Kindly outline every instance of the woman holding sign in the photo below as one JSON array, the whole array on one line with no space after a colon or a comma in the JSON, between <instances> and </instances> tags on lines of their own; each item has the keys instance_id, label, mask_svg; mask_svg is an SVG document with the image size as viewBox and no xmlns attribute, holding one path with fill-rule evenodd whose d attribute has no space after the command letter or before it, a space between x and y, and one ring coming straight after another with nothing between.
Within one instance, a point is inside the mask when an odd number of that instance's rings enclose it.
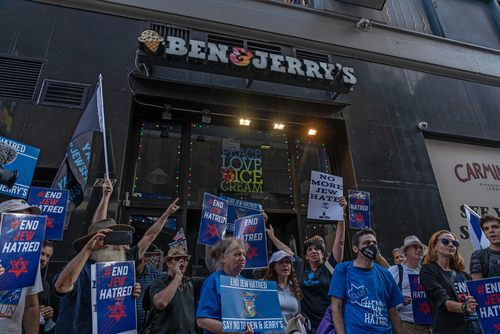
<instances>
[{"instance_id":1,"label":"woman holding sign","mask_svg":"<svg viewBox=\"0 0 500 334\"><path fill-rule=\"evenodd\" d=\"M246 261L246 253L249 246L247 242L243 240L230 237L222 240L212 249L210 256L217 261L223 268L209 276L203 284L197 312L197 325L204 329L204 334L226 334L229 332L223 332L222 322L221 301L221 276L226 276L243 278L239 273L244 269ZM254 332L251 326L247 324L247 327L243 334L250 334Z\"/></svg>"},{"instance_id":2,"label":"woman holding sign","mask_svg":"<svg viewBox=\"0 0 500 334\"><path fill-rule=\"evenodd\" d=\"M295 319L299 320L303 324L305 323L305 319L301 313L300 301L302 298L302 291L301 291L296 278L295 271L292 264L295 260L293 257L284 251L278 251L273 254L269 262L269 267L263 280L276 281L281 310L285 326L290 320ZM269 334L284 334L285 330L278 331L266 332Z\"/></svg>"},{"instance_id":3,"label":"woman holding sign","mask_svg":"<svg viewBox=\"0 0 500 334\"><path fill-rule=\"evenodd\" d=\"M429 304L433 319L433 334L449 333L478 334L482 333L475 312L477 305L476 300L468 293L465 281L472 280L471 276L464 270L465 266L464 261L458 252L459 243L456 239L456 235L446 230L442 230L433 234L429 241L429 249L420 272L420 281L425 291Z\"/></svg>"}]
</instances>

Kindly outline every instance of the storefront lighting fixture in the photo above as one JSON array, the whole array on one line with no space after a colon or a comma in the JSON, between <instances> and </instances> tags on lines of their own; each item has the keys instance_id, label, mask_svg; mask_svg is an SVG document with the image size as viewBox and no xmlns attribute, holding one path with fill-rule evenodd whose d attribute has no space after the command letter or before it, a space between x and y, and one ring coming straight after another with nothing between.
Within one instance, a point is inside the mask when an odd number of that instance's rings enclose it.
<instances>
[{"instance_id":1,"label":"storefront lighting fixture","mask_svg":"<svg viewBox=\"0 0 500 334\"><path fill-rule=\"evenodd\" d=\"M164 112L162 114L162 119L166 120L170 120L172 119L172 115L171 112L172 108L171 105L165 104L163 108L164 110Z\"/></svg>"},{"instance_id":2,"label":"storefront lighting fixture","mask_svg":"<svg viewBox=\"0 0 500 334\"><path fill-rule=\"evenodd\" d=\"M211 123L211 119L210 112L208 109L203 109L202 112L202 123L210 124Z\"/></svg>"},{"instance_id":3,"label":"storefront lighting fixture","mask_svg":"<svg viewBox=\"0 0 500 334\"><path fill-rule=\"evenodd\" d=\"M279 123L275 123L274 128L274 129L283 130L285 126L284 124Z\"/></svg>"},{"instance_id":4,"label":"storefront lighting fixture","mask_svg":"<svg viewBox=\"0 0 500 334\"><path fill-rule=\"evenodd\" d=\"M250 124L250 120L246 119L240 119L240 125L249 126Z\"/></svg>"},{"instance_id":5,"label":"storefront lighting fixture","mask_svg":"<svg viewBox=\"0 0 500 334\"><path fill-rule=\"evenodd\" d=\"M315 129L309 129L308 134L309 135L316 135L317 134L317 130Z\"/></svg>"}]
</instances>

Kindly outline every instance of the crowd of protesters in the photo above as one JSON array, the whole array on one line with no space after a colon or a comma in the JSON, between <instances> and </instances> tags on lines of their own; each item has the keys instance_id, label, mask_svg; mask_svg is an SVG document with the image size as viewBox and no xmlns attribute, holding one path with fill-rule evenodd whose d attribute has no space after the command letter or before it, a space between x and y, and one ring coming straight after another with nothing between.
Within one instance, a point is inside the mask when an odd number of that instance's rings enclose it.
<instances>
[{"instance_id":1,"label":"crowd of protesters","mask_svg":"<svg viewBox=\"0 0 500 334\"><path fill-rule=\"evenodd\" d=\"M322 236L315 236L305 241L303 257L296 254L275 236L273 227L268 225L265 232L278 251L272 254L263 279L276 282L281 311L286 329L267 333L276 334L292 333L291 329L308 334L355 333L450 333L477 334L482 333L475 311L477 306L476 300L468 293L465 281L500 276L500 218L490 215L483 215L479 223L490 243L490 247L473 253L470 263L470 274L465 271L465 263L459 252L460 245L455 234L445 230L434 232L427 245L414 235L404 238L403 245L393 251L395 265L390 267L379 251L376 232L368 228L358 231L352 238L352 251L357 255L354 261L344 261L345 221L339 221L333 247L328 255ZM212 262L208 269L213 272L208 278L188 277L185 273L191 257L182 246L172 247L163 260L167 273L145 265L144 253L162 229L168 217L179 209L176 199L135 246L126 245L114 246L104 245L103 241L109 231L124 230L134 232L134 227L117 223L106 216L112 185L108 180L103 185L103 196L86 235L76 240L73 245L78 254L54 277L53 289L60 302L57 322L52 321L53 311L51 305L48 281L42 281L39 270L34 287L19 289L20 300L12 317L0 317L0 328L7 333L42 333L55 327L55 333L92 333L91 284L90 268L93 263L130 260L136 263L136 283L133 290L133 297L138 299L138 333L171 333L194 334L201 329L206 334L223 333L221 305L221 276L240 277L245 267L248 242L228 236L213 247L206 247ZM433 323L425 325L414 323L408 274L418 274L428 300ZM22 200L11 200L0 204L0 213L40 214L40 210ZM39 268L45 268L54 250L54 244L47 240L43 244ZM261 333L247 325L243 334ZM345 210L347 202L342 196L338 204ZM6 296L12 291L1 291L0 296ZM0 264L0 276L5 272Z\"/></svg>"}]
</instances>

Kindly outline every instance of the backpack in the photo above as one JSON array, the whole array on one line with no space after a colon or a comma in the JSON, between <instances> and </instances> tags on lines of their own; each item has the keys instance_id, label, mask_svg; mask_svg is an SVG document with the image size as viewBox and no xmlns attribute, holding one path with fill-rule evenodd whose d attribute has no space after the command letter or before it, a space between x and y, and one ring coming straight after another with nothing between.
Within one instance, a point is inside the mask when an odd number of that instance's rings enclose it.
<instances>
[{"instance_id":1,"label":"backpack","mask_svg":"<svg viewBox=\"0 0 500 334\"><path fill-rule=\"evenodd\" d=\"M145 319L143 325L143 334L151 334L155 326L158 317L160 312L156 306L151 302L150 295L150 286L148 286L145 292L142 304L143 309L146 311ZM165 281L165 288L167 286Z\"/></svg>"},{"instance_id":2,"label":"backpack","mask_svg":"<svg viewBox=\"0 0 500 334\"><path fill-rule=\"evenodd\" d=\"M401 292L402 292L403 273L403 268L401 264L398 264L399 278L398 286Z\"/></svg>"}]
</instances>

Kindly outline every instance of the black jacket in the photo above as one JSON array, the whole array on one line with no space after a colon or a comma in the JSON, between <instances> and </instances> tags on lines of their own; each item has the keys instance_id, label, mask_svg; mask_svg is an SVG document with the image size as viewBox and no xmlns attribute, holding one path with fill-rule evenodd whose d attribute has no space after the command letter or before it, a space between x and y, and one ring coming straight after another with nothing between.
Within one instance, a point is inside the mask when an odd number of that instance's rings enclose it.
<instances>
[{"instance_id":1,"label":"black jacket","mask_svg":"<svg viewBox=\"0 0 500 334\"><path fill-rule=\"evenodd\" d=\"M433 334L447 334L451 333L458 334L467 334L467 325L464 313L457 313L448 311L445 304L447 300L461 302L450 277L447 274L437 263L430 263L422 266L420 273L420 281L425 291L433 318ZM467 281L473 279L468 273L463 271L458 273Z\"/></svg>"}]
</instances>

